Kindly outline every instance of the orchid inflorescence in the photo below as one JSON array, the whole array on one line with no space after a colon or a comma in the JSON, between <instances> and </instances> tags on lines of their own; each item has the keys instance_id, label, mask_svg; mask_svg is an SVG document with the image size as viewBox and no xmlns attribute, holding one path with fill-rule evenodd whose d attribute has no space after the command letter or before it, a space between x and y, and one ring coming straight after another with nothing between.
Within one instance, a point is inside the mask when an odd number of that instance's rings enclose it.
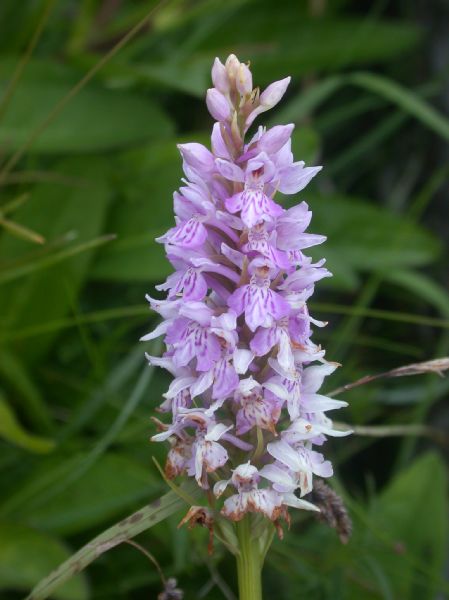
<instances>
[{"instance_id":1,"label":"orchid inflorescence","mask_svg":"<svg viewBox=\"0 0 449 600\"><path fill-rule=\"evenodd\" d=\"M273 200L277 194L290 195L300 192L321 169L293 160L290 143L294 125L259 127L247 143L244 137L258 115L274 107L286 92L290 77L274 82L261 93L253 87L250 69L231 54L223 65L217 57L212 68L213 88L208 90L206 100L210 114L215 119L211 139L212 152L199 143L179 144L185 176L184 185L174 195L175 226L156 241L165 245L166 254L175 271L156 289L169 292L165 301L147 297L152 309L159 313L163 320L144 340L165 335L166 350L162 357L146 356L151 364L166 368L174 377L159 411L173 416L170 425L155 419L160 431L151 440L171 442L165 469L166 476L171 479L184 473L193 478L212 498L226 497L220 515L237 522L248 512L260 513L275 522L281 517L288 518L287 507L318 510L313 504L301 498L312 491L314 476L331 477L333 465L312 448L323 444L327 436L341 436L349 433L334 429L325 412L347 404L318 393L324 379L339 365L325 360L322 348L311 341L312 325L321 327L326 324L311 318L306 303L313 293L315 282L331 275L324 265L325 259L315 262L302 251L325 241L325 237L305 232L313 215L304 201L287 210Z\"/></svg>"}]
</instances>

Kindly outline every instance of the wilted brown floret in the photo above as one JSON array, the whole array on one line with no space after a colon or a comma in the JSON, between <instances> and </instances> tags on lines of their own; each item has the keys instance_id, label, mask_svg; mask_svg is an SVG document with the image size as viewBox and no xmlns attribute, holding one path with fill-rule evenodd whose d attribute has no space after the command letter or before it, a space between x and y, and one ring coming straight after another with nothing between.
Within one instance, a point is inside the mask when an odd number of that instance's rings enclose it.
<instances>
[{"instance_id":1,"label":"wilted brown floret","mask_svg":"<svg viewBox=\"0 0 449 600\"><path fill-rule=\"evenodd\" d=\"M209 531L209 535L208 554L213 554L213 547L214 521L212 512L207 507L201 506L192 506L178 525L178 528L188 522L188 529L191 529L196 526L206 527Z\"/></svg>"}]
</instances>

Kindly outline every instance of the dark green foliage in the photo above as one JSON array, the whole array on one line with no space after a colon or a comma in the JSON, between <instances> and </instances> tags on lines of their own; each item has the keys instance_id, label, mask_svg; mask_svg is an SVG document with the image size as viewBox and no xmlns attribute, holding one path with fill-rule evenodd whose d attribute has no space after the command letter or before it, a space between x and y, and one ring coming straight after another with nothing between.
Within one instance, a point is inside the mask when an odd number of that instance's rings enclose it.
<instances>
[{"instance_id":1,"label":"dark green foliage","mask_svg":"<svg viewBox=\"0 0 449 600\"><path fill-rule=\"evenodd\" d=\"M181 163L175 144L184 141L207 141L212 121L203 102L213 58L235 52L241 60L251 60L256 81L262 85L291 74L292 86L270 123L295 122L294 147L296 158L326 167L302 195L314 212L311 230L329 237L315 256L326 256L334 277L317 286L313 316L330 322L315 338L328 349L328 357L344 364L329 384L334 388L366 374L449 354L448 234L447 183L447 60L439 45L448 35L449 11L439 2L397 2L229 0L168 0L149 20L148 25L98 71L95 77L56 114L54 108L72 88L157 2L86 0L0 1L0 493L0 597L21 598L48 572L105 529L168 491L151 459L154 454L161 464L167 449L147 442L154 429L150 420L168 384L168 377L145 366L143 351L158 352L161 348L137 341L155 322L143 299L171 270L154 238L173 224L172 195L180 183ZM431 439L353 437L332 442L328 451L337 468L333 486L343 498L353 521L354 537L343 547L334 531L302 514L295 514L291 530L272 546L264 574L265 597L283 600L431 600L449 595L444 575L448 547L446 449ZM138 541L157 557L166 576L176 576L188 599L223 599L222 580L234 590L234 560L217 541L214 557L207 557L207 532L178 530L182 503L170 495L169 518L141 534ZM357 425L428 425L442 429L448 421L448 381L429 376L379 381L345 394L351 406L338 418ZM122 543L102 556L53 595L62 600L110 600L156 598L161 586L155 567L135 548ZM7 87L40 22L44 30L13 89Z\"/></svg>"}]
</instances>

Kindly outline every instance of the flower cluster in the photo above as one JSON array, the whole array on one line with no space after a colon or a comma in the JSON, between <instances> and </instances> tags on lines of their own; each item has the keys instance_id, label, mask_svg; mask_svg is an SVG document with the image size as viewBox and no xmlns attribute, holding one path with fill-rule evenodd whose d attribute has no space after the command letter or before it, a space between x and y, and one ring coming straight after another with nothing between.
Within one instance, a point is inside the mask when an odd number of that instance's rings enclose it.
<instances>
[{"instance_id":1,"label":"flower cluster","mask_svg":"<svg viewBox=\"0 0 449 600\"><path fill-rule=\"evenodd\" d=\"M198 142L179 145L185 176L184 184L174 195L175 226L159 238L175 271L158 289L168 292L165 300L148 299L152 309L161 314L162 322L144 340L165 335L166 350L162 357L147 356L150 363L167 369L174 378L158 411L172 415L170 425L155 420L160 431L151 439L158 441L168 440L171 444L165 470L170 479L186 472L204 489L212 488L215 497L226 496L221 514L237 522L248 512L258 512L275 521L291 507L315 510L314 505L301 498L311 492L313 475L331 477L332 465L312 447L322 445L327 437L347 434L334 429L325 412L347 404L317 393L326 377L338 366L325 360L323 350L311 341L312 325L326 325L310 317L307 305L316 281L331 275L324 265L324 259L314 263L302 250L323 242L326 237L305 232L313 215L304 201L287 210L274 200L277 194L290 195L300 192L321 168L294 161L291 148L292 125L259 128L246 143L244 136L258 115L276 105L286 91L290 78L272 83L261 93L253 88L251 71L232 54L223 65L217 58L212 69L213 88L207 91L206 105L215 121L211 139L212 152Z\"/></svg>"}]
</instances>

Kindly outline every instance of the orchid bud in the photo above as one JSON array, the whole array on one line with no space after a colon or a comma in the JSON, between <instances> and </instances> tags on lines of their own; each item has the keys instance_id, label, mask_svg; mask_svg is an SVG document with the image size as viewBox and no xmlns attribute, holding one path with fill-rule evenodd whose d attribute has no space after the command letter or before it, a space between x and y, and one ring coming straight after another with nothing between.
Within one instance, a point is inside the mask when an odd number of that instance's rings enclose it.
<instances>
[{"instance_id":1,"label":"orchid bud","mask_svg":"<svg viewBox=\"0 0 449 600\"><path fill-rule=\"evenodd\" d=\"M269 85L261 94L259 100L261 105L265 107L265 110L272 108L280 101L284 94L291 80L291 77L288 77L281 80L275 82Z\"/></svg>"},{"instance_id":2,"label":"orchid bud","mask_svg":"<svg viewBox=\"0 0 449 600\"><path fill-rule=\"evenodd\" d=\"M292 78L288 77L284 79L270 84L259 97L257 106L254 109L247 117L245 121L245 133L258 115L274 107L280 100L284 94Z\"/></svg>"},{"instance_id":3,"label":"orchid bud","mask_svg":"<svg viewBox=\"0 0 449 600\"><path fill-rule=\"evenodd\" d=\"M224 122L230 120L231 111L229 103L225 96L216 89L215 88L211 88L207 90L206 98L206 102L209 112L214 119L219 122Z\"/></svg>"},{"instance_id":4,"label":"orchid bud","mask_svg":"<svg viewBox=\"0 0 449 600\"><path fill-rule=\"evenodd\" d=\"M231 82L234 82L237 78L240 66L240 62L237 57L233 53L226 59L225 65L226 71Z\"/></svg>"},{"instance_id":5,"label":"orchid bud","mask_svg":"<svg viewBox=\"0 0 449 600\"><path fill-rule=\"evenodd\" d=\"M221 93L226 94L229 92L230 87L228 75L225 67L217 57L215 60L212 69L212 80L215 88Z\"/></svg>"},{"instance_id":6,"label":"orchid bud","mask_svg":"<svg viewBox=\"0 0 449 600\"><path fill-rule=\"evenodd\" d=\"M252 90L252 75L247 65L241 63L238 70L236 78L236 86L239 93L243 96L251 94Z\"/></svg>"}]
</instances>

